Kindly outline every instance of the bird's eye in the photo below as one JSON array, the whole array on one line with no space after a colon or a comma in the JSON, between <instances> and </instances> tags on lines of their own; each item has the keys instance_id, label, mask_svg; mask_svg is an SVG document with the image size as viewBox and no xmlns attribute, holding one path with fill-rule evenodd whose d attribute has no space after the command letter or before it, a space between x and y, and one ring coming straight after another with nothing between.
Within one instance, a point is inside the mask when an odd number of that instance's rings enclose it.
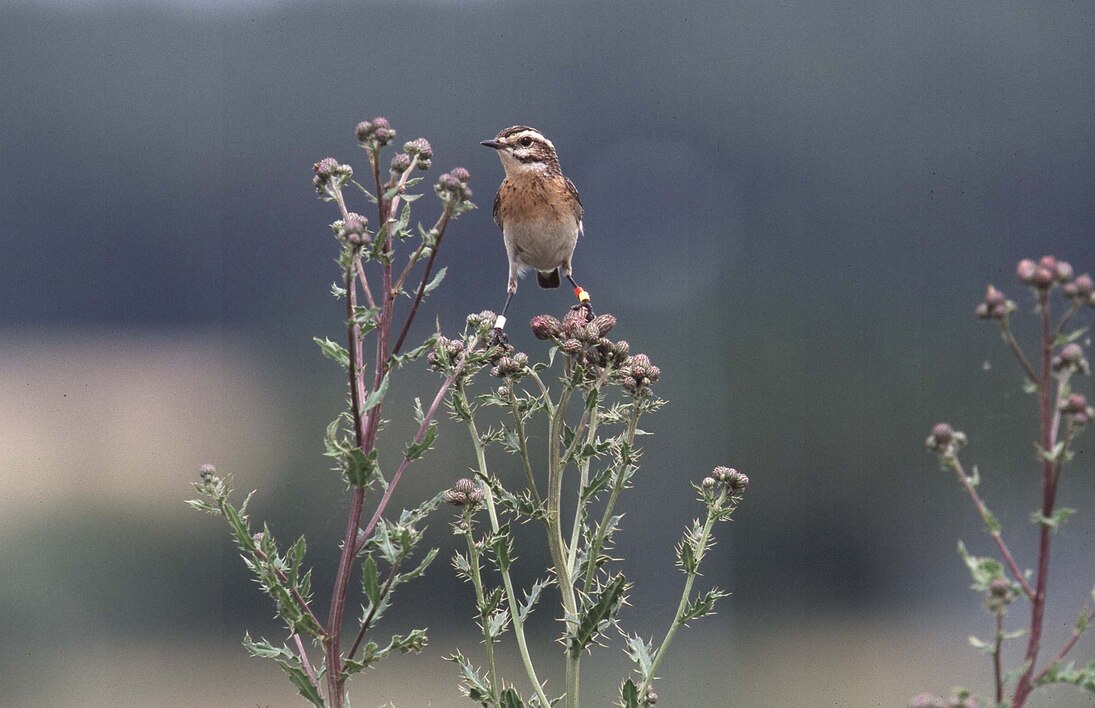
<instances>
[{"instance_id":1,"label":"bird's eye","mask_svg":"<svg viewBox=\"0 0 1095 708\"><path fill-rule=\"evenodd\" d=\"M534 141L530 137L526 136L519 140L519 144L523 147L530 147Z\"/></svg>"}]
</instances>

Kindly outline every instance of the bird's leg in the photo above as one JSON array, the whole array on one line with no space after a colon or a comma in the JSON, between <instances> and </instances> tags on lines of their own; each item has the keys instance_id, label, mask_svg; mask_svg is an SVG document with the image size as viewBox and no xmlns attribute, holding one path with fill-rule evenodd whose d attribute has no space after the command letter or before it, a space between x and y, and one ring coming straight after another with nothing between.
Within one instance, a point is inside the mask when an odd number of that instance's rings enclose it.
<instances>
[{"instance_id":1,"label":"bird's leg","mask_svg":"<svg viewBox=\"0 0 1095 708\"><path fill-rule=\"evenodd\" d=\"M593 309L591 305L589 293L577 284L570 273L568 267L565 276L574 288L575 294L579 301L579 305L573 306L583 311L587 321L591 321L595 316Z\"/></svg>"},{"instance_id":2,"label":"bird's leg","mask_svg":"<svg viewBox=\"0 0 1095 708\"><path fill-rule=\"evenodd\" d=\"M504 331L504 327L506 322L506 313L515 294L517 289L517 284L516 277L512 272L507 290L508 294L503 309L496 319L494 327L488 340L488 346L504 345L508 343L508 338Z\"/></svg>"}]
</instances>

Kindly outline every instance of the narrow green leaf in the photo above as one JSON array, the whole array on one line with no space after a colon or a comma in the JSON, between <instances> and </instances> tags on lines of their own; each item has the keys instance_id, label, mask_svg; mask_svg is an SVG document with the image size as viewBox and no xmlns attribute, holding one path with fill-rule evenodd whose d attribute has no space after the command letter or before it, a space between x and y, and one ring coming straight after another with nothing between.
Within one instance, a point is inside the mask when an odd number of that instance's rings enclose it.
<instances>
[{"instance_id":1,"label":"narrow green leaf","mask_svg":"<svg viewBox=\"0 0 1095 708\"><path fill-rule=\"evenodd\" d=\"M496 562L501 572L506 572L512 564L512 540L509 525L505 523L491 539L491 548L494 554Z\"/></svg>"},{"instance_id":2,"label":"narrow green leaf","mask_svg":"<svg viewBox=\"0 0 1095 708\"><path fill-rule=\"evenodd\" d=\"M378 568L374 557L370 554L366 558L362 566L362 578L363 590L371 605L375 606L380 600L381 585L380 584Z\"/></svg>"},{"instance_id":3,"label":"narrow green leaf","mask_svg":"<svg viewBox=\"0 0 1095 708\"><path fill-rule=\"evenodd\" d=\"M390 372L386 372L377 389L369 393L362 407L362 413L367 412L381 403L387 391L389 383L389 376Z\"/></svg>"},{"instance_id":4,"label":"narrow green leaf","mask_svg":"<svg viewBox=\"0 0 1095 708\"><path fill-rule=\"evenodd\" d=\"M638 688L631 679L627 679L621 687L621 701L619 705L623 708L641 708L638 693Z\"/></svg>"},{"instance_id":5,"label":"narrow green leaf","mask_svg":"<svg viewBox=\"0 0 1095 708\"><path fill-rule=\"evenodd\" d=\"M616 617L623 602L627 584L623 575L616 575L605 584L593 605L580 612L577 625L568 641L568 648L572 656L576 656L586 649L615 622Z\"/></svg>"},{"instance_id":6,"label":"narrow green leaf","mask_svg":"<svg viewBox=\"0 0 1095 708\"><path fill-rule=\"evenodd\" d=\"M641 677L645 680L651 677L652 667L654 658L652 646L638 635L630 635L625 638L626 647L625 651L634 663L638 666Z\"/></svg>"},{"instance_id":7,"label":"narrow green leaf","mask_svg":"<svg viewBox=\"0 0 1095 708\"><path fill-rule=\"evenodd\" d=\"M1051 517L1044 516L1039 512L1034 512L1031 516L1033 522L1046 527L1057 532L1067 519L1077 511L1071 508L1062 508L1056 510Z\"/></svg>"},{"instance_id":8,"label":"narrow green leaf","mask_svg":"<svg viewBox=\"0 0 1095 708\"><path fill-rule=\"evenodd\" d=\"M404 455L409 460L415 460L421 457L428 450L432 447L437 435L437 426L436 422L431 422L422 438L421 442L413 442L407 446Z\"/></svg>"},{"instance_id":9,"label":"narrow green leaf","mask_svg":"<svg viewBox=\"0 0 1095 708\"><path fill-rule=\"evenodd\" d=\"M321 348L321 352L328 358L338 363L345 368L349 368L349 354L345 347L327 338L321 339L314 337L313 341Z\"/></svg>"},{"instance_id":10,"label":"narrow green leaf","mask_svg":"<svg viewBox=\"0 0 1095 708\"><path fill-rule=\"evenodd\" d=\"M443 280L447 272L447 267L441 267L431 280L426 285L423 290L423 294L428 294L437 288Z\"/></svg>"},{"instance_id":11,"label":"narrow green leaf","mask_svg":"<svg viewBox=\"0 0 1095 708\"><path fill-rule=\"evenodd\" d=\"M729 595L717 588L712 588L685 609L679 620L679 624L685 624L690 621L701 618L714 613L714 606L717 600L721 599Z\"/></svg>"},{"instance_id":12,"label":"narrow green leaf","mask_svg":"<svg viewBox=\"0 0 1095 708\"><path fill-rule=\"evenodd\" d=\"M379 478L378 452L375 448L366 455L358 446L345 450L345 474L350 484L356 487L367 487L375 479Z\"/></svg>"},{"instance_id":13,"label":"narrow green leaf","mask_svg":"<svg viewBox=\"0 0 1095 708\"><path fill-rule=\"evenodd\" d=\"M544 588L552 582L550 579L537 579L534 583L530 590L526 594L525 602L520 605L518 614L521 621L525 622L538 601Z\"/></svg>"},{"instance_id":14,"label":"narrow green leaf","mask_svg":"<svg viewBox=\"0 0 1095 708\"><path fill-rule=\"evenodd\" d=\"M494 698L486 681L471 664L469 660L459 652L455 653L445 659L455 663L460 667L462 680L461 690L464 695L473 700L493 703Z\"/></svg>"},{"instance_id":15,"label":"narrow green leaf","mask_svg":"<svg viewBox=\"0 0 1095 708\"><path fill-rule=\"evenodd\" d=\"M500 708L524 708L524 702L513 688L506 688L501 694L499 704Z\"/></svg>"}]
</instances>

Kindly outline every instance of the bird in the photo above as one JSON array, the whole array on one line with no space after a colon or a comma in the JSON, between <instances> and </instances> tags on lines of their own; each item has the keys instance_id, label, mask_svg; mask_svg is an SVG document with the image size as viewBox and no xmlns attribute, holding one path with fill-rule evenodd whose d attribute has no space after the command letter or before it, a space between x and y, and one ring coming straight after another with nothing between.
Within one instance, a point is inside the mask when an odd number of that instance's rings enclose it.
<instances>
[{"instance_id":1,"label":"bird","mask_svg":"<svg viewBox=\"0 0 1095 708\"><path fill-rule=\"evenodd\" d=\"M506 313L518 286L518 279L527 269L535 269L540 288L558 288L561 283L560 274L569 281L588 318L593 317L589 293L578 285L572 275L572 258L579 237L583 235L583 209L576 186L562 172L554 144L537 129L522 124L502 129L493 139L482 141L482 145L495 149L506 173L494 200L493 217L502 232L509 263L506 302L495 324L495 337L502 337Z\"/></svg>"}]
</instances>

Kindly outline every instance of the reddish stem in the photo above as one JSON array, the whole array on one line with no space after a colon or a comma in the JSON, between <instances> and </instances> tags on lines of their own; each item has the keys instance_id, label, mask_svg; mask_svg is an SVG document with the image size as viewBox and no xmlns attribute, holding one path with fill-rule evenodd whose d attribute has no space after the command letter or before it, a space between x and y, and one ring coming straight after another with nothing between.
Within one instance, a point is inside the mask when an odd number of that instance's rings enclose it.
<instances>
[{"instance_id":1,"label":"reddish stem","mask_svg":"<svg viewBox=\"0 0 1095 708\"><path fill-rule=\"evenodd\" d=\"M1034 596L1031 600L1031 620L1029 638L1024 662L1025 668L1018 681L1012 704L1013 708L1022 708L1034 687L1032 678L1039 651L1044 621L1052 530L1048 524L1041 523L1040 533L1036 587ZM1052 374L1051 365L1053 345L1053 334L1051 330L1048 290L1040 290L1039 297L1042 326L1042 345L1040 413L1041 430L1040 443L1043 452L1047 454L1055 448L1059 422L1055 389L1051 386ZM1043 495L1041 513L1044 519L1052 518L1056 493L1056 462L1043 456L1042 465Z\"/></svg>"},{"instance_id":2,"label":"reddish stem","mask_svg":"<svg viewBox=\"0 0 1095 708\"><path fill-rule=\"evenodd\" d=\"M347 592L355 554L354 550L364 503L365 487L356 487L353 491L332 598L327 628L328 632L325 650L329 704L336 707L344 706L344 691L343 662L341 650L341 632ZM347 302L352 406L357 446L367 455L374 449L382 407L381 401L361 417L361 406L364 398L361 379L361 333L353 318L357 302L357 293L353 270L347 272ZM385 250L389 257L384 261L382 307L378 320L373 390L378 389L387 371L389 352L388 347L392 322L393 297L391 292L392 278L391 258L392 246L387 219L390 205L384 201L379 178L378 156L370 153L378 199L378 215L382 230L377 236L386 236ZM346 219L345 205L338 191L338 204Z\"/></svg>"}]
</instances>

